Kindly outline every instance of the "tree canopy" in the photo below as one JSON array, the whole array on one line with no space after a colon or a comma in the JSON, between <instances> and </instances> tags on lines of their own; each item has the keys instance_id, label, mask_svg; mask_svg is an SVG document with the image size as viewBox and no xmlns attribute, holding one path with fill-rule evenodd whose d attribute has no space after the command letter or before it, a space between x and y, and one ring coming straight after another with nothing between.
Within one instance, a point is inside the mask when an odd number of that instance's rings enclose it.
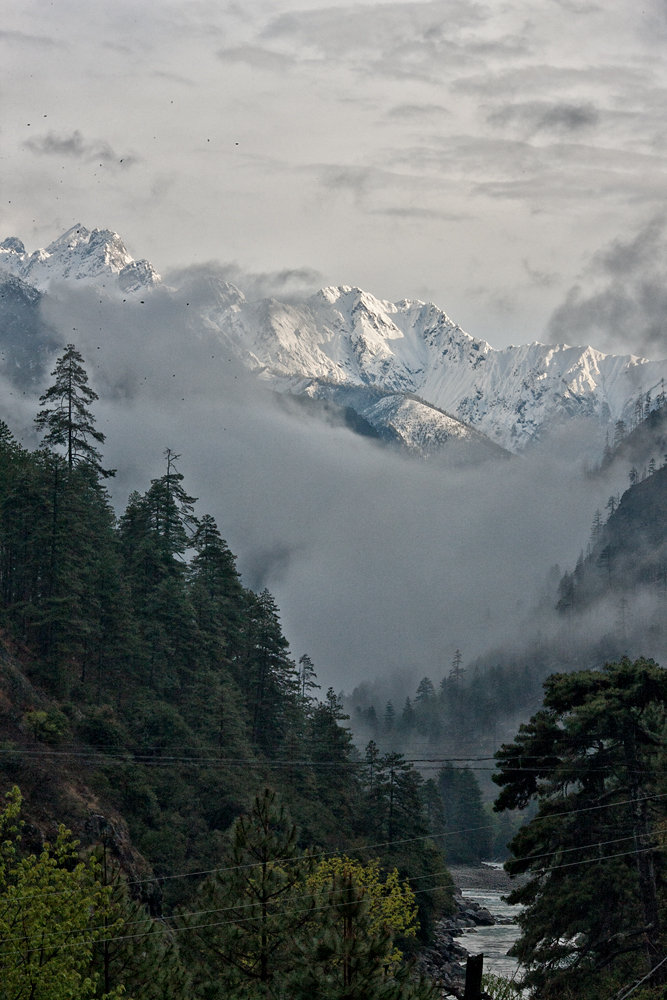
<instances>
[{"instance_id":1,"label":"tree canopy","mask_svg":"<svg viewBox=\"0 0 667 1000\"><path fill-rule=\"evenodd\" d=\"M101 454L95 445L104 443L105 435L95 428L95 420L89 406L100 398L88 384L88 376L83 364L83 359L74 344L68 344L51 374L56 381L39 397L43 408L34 419L38 429L44 432L44 444L49 447L60 446L64 448L69 470L81 462L89 462L103 477L115 474L110 470L103 470L101 466Z\"/></svg>"},{"instance_id":2,"label":"tree canopy","mask_svg":"<svg viewBox=\"0 0 667 1000\"><path fill-rule=\"evenodd\" d=\"M512 951L526 969L525 982L545 998L584 996L586 984L604 982L605 977L651 974L650 986L667 980L664 958L665 895L664 872L665 787L663 774L666 740L667 673L652 660L624 658L601 669L553 675L546 680L543 708L522 726L512 744L504 744L496 755L499 771L493 778L501 788L495 810L536 807L535 816L519 830L510 845L514 857L505 865L512 876L523 876L509 901L525 905L519 919L522 933Z\"/></svg>"}]
</instances>

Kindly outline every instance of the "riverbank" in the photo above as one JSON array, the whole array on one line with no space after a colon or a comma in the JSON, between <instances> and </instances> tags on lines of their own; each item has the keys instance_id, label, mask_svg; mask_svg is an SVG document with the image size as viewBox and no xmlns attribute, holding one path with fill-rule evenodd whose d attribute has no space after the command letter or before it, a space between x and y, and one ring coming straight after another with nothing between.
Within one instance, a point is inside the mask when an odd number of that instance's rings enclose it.
<instances>
[{"instance_id":1,"label":"riverbank","mask_svg":"<svg viewBox=\"0 0 667 1000\"><path fill-rule=\"evenodd\" d=\"M448 867L456 887L462 890L470 889L491 890L507 895L517 884L516 880L511 879L502 867L490 864L482 864L477 866L465 866L449 865Z\"/></svg>"},{"instance_id":2,"label":"riverbank","mask_svg":"<svg viewBox=\"0 0 667 1000\"><path fill-rule=\"evenodd\" d=\"M437 985L443 1000L462 1000L465 988L465 965L469 954L489 953L495 950L494 938L502 940L502 948L495 961L512 963L503 955L514 939L515 931L510 909L501 898L511 890L513 883L502 869L492 866L483 865L475 867L449 866L456 888L455 911L451 916L441 919L436 926L433 945L420 956L419 970ZM495 971L511 975L511 970L502 968ZM484 971L494 971L487 959Z\"/></svg>"}]
</instances>

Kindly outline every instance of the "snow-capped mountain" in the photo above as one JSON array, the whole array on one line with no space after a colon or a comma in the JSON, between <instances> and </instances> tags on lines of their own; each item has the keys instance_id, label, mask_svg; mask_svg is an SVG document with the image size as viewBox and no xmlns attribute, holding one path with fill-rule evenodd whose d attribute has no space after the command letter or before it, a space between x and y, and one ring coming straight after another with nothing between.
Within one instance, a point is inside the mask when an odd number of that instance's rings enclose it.
<instances>
[{"instance_id":1,"label":"snow-capped mountain","mask_svg":"<svg viewBox=\"0 0 667 1000\"><path fill-rule=\"evenodd\" d=\"M633 356L606 355L591 347L533 344L496 350L486 342L468 335L434 304L405 300L395 303L379 300L358 288L325 288L298 305L268 300L252 304L238 299L207 320L249 366L281 389L336 399L351 387L370 387L387 393L411 395L484 434L507 450L521 451L557 422L583 416L598 420L603 427L630 416L638 394L657 389L667 374L667 362L653 362Z\"/></svg>"},{"instance_id":2,"label":"snow-capped mountain","mask_svg":"<svg viewBox=\"0 0 667 1000\"><path fill-rule=\"evenodd\" d=\"M106 229L89 230L80 224L76 224L47 247L28 254L23 243L18 237L11 237L0 243L0 270L18 277L41 291L47 290L53 282L75 280L104 285L108 282L117 283L122 291L129 293L150 287L158 283L161 278L147 260L135 260L131 257L118 234Z\"/></svg>"},{"instance_id":3,"label":"snow-capped mountain","mask_svg":"<svg viewBox=\"0 0 667 1000\"><path fill-rule=\"evenodd\" d=\"M630 420L638 395L657 392L667 375L667 362L604 354L591 347L533 344L499 350L465 332L437 306L419 301L385 302L356 287L328 287L298 302L272 299L248 300L239 288L218 277L189 288L187 273L181 289L158 286L159 276L147 261L133 261L117 233L75 226L44 249L28 254L19 238L11 237L0 244L0 270L42 291L57 281L80 281L110 288L146 290L156 286L156 294L174 297L186 292L191 303L187 333L194 336L204 330L220 339L228 351L279 392L319 399L357 413L381 436L400 443L421 456L457 448L477 457L504 449L519 453L559 423L576 418L593 418L603 431L620 419Z\"/></svg>"}]
</instances>

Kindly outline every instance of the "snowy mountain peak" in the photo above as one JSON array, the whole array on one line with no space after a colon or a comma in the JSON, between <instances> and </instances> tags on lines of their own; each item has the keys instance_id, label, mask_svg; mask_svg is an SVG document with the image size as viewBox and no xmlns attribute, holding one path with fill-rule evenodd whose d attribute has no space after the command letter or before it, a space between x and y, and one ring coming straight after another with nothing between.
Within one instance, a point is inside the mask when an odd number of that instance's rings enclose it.
<instances>
[{"instance_id":1,"label":"snowy mountain peak","mask_svg":"<svg viewBox=\"0 0 667 1000\"><path fill-rule=\"evenodd\" d=\"M83 281L105 286L108 280L111 287L117 285L124 293L148 288L159 282L160 277L150 263L145 260L135 261L129 253L119 235L109 229L97 229L89 230L81 224L77 223L43 249L28 253L22 241L16 237L9 237L0 244L0 270L18 277L43 291L55 282L71 280Z\"/></svg>"},{"instance_id":2,"label":"snowy mountain peak","mask_svg":"<svg viewBox=\"0 0 667 1000\"><path fill-rule=\"evenodd\" d=\"M542 437L556 424L582 418L597 423L602 435L619 419L628 420L641 394L654 393L667 375L667 362L650 362L637 357L605 355L591 347L534 343L498 350L467 333L435 304L414 300L386 301L352 285L329 286L299 301L249 297L213 269L195 269L182 271L176 288L165 289L165 294L183 295L194 307L188 310L187 330L196 335L204 328L219 338L230 352L278 391L315 397L353 409L378 430L424 454L455 438L470 440L470 427L503 448L518 452ZM123 294L144 292L160 280L149 261L132 259L119 235L109 229L89 229L78 223L43 249L28 254L21 240L12 236L0 243L0 275L12 275L41 292L55 282L77 281L115 289Z\"/></svg>"},{"instance_id":3,"label":"snowy mountain peak","mask_svg":"<svg viewBox=\"0 0 667 1000\"><path fill-rule=\"evenodd\" d=\"M533 344L496 350L490 344L467 333L434 304L404 299L395 303L380 300L356 287L325 287L298 306L272 301L218 317L219 332L249 367L283 391L304 392L352 406L375 426L392 411L392 430L402 436L406 412L415 428L427 412L417 407L399 408L395 399L402 394L412 396L483 433L503 447L519 453L555 425L575 418L597 421L602 436L619 419L627 419L639 394L653 391L667 373L667 364L626 356L605 355L591 347ZM396 397L378 406L355 390L370 389Z\"/></svg>"},{"instance_id":4,"label":"snowy mountain peak","mask_svg":"<svg viewBox=\"0 0 667 1000\"><path fill-rule=\"evenodd\" d=\"M46 253L50 254L57 253L63 248L72 249L78 245L89 241L91 234L89 230L80 223L77 223L60 236L50 243L46 249Z\"/></svg>"},{"instance_id":5,"label":"snowy mountain peak","mask_svg":"<svg viewBox=\"0 0 667 1000\"><path fill-rule=\"evenodd\" d=\"M21 240L16 237L9 237L0 243L0 250L3 250L7 252L12 252L18 254L25 254L25 246Z\"/></svg>"}]
</instances>

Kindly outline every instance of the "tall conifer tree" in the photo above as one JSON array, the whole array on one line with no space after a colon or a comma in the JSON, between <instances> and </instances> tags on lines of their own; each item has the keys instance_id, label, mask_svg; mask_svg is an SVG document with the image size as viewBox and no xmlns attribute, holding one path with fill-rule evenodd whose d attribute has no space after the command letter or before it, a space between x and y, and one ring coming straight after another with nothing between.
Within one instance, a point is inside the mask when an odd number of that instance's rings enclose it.
<instances>
[{"instance_id":1,"label":"tall conifer tree","mask_svg":"<svg viewBox=\"0 0 667 1000\"><path fill-rule=\"evenodd\" d=\"M52 374L55 380L39 399L43 407L34 419L39 430L44 432L44 444L49 447L63 447L69 470L83 462L90 464L104 477L113 476L115 470L104 470L101 466L101 454L95 443L102 444L105 439L104 434L95 428L95 421L89 406L100 398L88 384L88 376L83 365L83 358L73 344L68 344L63 354L58 360Z\"/></svg>"}]
</instances>

